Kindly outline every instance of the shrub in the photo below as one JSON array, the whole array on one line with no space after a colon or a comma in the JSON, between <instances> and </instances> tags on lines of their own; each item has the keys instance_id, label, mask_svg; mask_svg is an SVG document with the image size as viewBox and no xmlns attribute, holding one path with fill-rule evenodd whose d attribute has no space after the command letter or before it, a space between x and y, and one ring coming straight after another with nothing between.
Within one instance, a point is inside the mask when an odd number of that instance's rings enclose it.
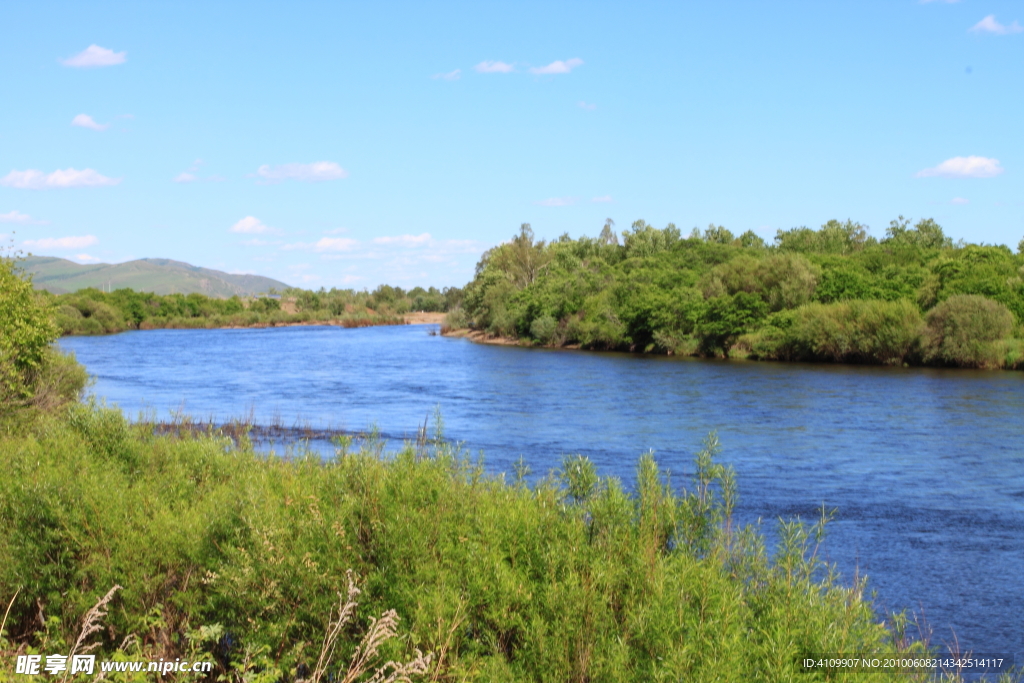
<instances>
[{"instance_id":1,"label":"shrub","mask_svg":"<svg viewBox=\"0 0 1024 683\"><path fill-rule=\"evenodd\" d=\"M551 343L557 331L558 325L557 321L550 315L546 314L533 320L530 327L530 333L533 338L543 344L547 344Z\"/></svg>"},{"instance_id":2,"label":"shrub","mask_svg":"<svg viewBox=\"0 0 1024 683\"><path fill-rule=\"evenodd\" d=\"M761 298L772 312L801 305L810 301L820 277L820 269L800 254L782 253L760 258L744 255L715 267L703 281L703 291L706 298L712 298L725 294L734 295L742 292L756 295Z\"/></svg>"},{"instance_id":3,"label":"shrub","mask_svg":"<svg viewBox=\"0 0 1024 683\"><path fill-rule=\"evenodd\" d=\"M840 362L899 364L912 359L919 345L923 322L917 307L908 301L853 300L830 304L812 303L769 319L767 327L758 334L747 338L745 342L755 356L787 360L808 360Z\"/></svg>"},{"instance_id":4,"label":"shrub","mask_svg":"<svg viewBox=\"0 0 1024 683\"><path fill-rule=\"evenodd\" d=\"M1010 336L1013 328L1014 316L1005 305L982 296L961 294L952 296L932 309L927 316L927 332L925 344L925 361L934 363L967 367L981 367L1000 364L999 354L993 342Z\"/></svg>"},{"instance_id":5,"label":"shrub","mask_svg":"<svg viewBox=\"0 0 1024 683\"><path fill-rule=\"evenodd\" d=\"M31 280L20 276L16 271L16 263L11 259L0 256L0 404L8 404L30 398L34 394L33 377L43 366L51 342L57 337L58 330L51 317L52 311L47 303L33 292Z\"/></svg>"}]
</instances>

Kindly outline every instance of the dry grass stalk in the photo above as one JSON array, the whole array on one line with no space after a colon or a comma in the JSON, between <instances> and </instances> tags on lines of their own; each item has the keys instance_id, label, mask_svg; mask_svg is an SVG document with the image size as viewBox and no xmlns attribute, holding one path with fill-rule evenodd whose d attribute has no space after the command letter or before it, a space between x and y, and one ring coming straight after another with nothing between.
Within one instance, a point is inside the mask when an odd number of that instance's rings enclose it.
<instances>
[{"instance_id":1,"label":"dry grass stalk","mask_svg":"<svg viewBox=\"0 0 1024 683\"><path fill-rule=\"evenodd\" d=\"M348 584L347 598L339 593L339 600L338 615L336 619L329 622L318 661L310 679L310 683L319 683L324 674L336 647L337 639L342 629L351 619L358 604L355 600L361 592L355 584L352 569L346 571Z\"/></svg>"},{"instance_id":2,"label":"dry grass stalk","mask_svg":"<svg viewBox=\"0 0 1024 683\"><path fill-rule=\"evenodd\" d=\"M92 634L102 630L101 621L107 614L106 607L113 598L116 591L121 590L121 586L115 584L104 597L99 600L84 616L81 630L68 656L69 661L77 652L89 652L100 644L96 643L83 647L84 641ZM70 670L66 670L62 681L67 679Z\"/></svg>"},{"instance_id":3,"label":"dry grass stalk","mask_svg":"<svg viewBox=\"0 0 1024 683\"><path fill-rule=\"evenodd\" d=\"M353 683L373 668L373 662L385 642L397 636L397 626L400 619L395 610L388 610L378 619L371 618L371 625L353 654L352 659L341 683ZM361 592L355 585L352 570L347 570L348 593L345 597L340 594L337 616L329 622L317 664L308 682L320 683L333 657L338 638L343 628L352 618L358 605L356 599ZM368 683L411 683L411 676L428 674L433 653L424 654L417 649L415 658L408 662L389 661L375 670Z\"/></svg>"}]
</instances>

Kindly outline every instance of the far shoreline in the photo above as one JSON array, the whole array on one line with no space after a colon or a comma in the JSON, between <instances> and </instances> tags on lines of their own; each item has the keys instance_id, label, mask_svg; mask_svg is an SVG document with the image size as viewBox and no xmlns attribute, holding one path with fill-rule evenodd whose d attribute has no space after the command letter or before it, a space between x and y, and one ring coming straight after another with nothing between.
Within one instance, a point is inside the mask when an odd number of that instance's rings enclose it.
<instances>
[{"instance_id":1,"label":"far shoreline","mask_svg":"<svg viewBox=\"0 0 1024 683\"><path fill-rule=\"evenodd\" d=\"M336 318L320 320L285 321L262 321L247 325L154 325L147 320L135 329L128 329L108 333L113 334L130 331L143 331L168 329L185 330L244 329L260 329L280 327L315 326L331 326L347 328L410 325L443 325L446 313L433 312L411 312L396 317L362 318ZM106 335L74 334L65 334L61 337L86 336L106 336Z\"/></svg>"}]
</instances>

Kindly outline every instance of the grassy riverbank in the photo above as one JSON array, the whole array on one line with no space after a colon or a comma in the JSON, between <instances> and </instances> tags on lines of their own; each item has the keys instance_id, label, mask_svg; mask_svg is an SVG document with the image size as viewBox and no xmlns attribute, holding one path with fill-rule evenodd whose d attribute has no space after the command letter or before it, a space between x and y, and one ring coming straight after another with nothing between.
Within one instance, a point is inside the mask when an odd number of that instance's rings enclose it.
<instances>
[{"instance_id":1,"label":"grassy riverbank","mask_svg":"<svg viewBox=\"0 0 1024 683\"><path fill-rule=\"evenodd\" d=\"M315 455L268 459L215 433L194 437L155 436L147 425L130 425L118 411L74 405L0 442L0 458L7 474L0 483L0 598L14 600L0 647L7 653L67 651L86 611L114 585L122 586L94 639L104 656L208 659L232 679L287 680L316 665L330 614L353 569L363 589L359 630L368 627L366 616L394 608L401 619L398 637L383 650L388 658L413 659L416 649L434 654L431 672L441 680L518 681L623 680L789 680L805 655L844 652L921 652L922 645L879 623L861 585L845 586L821 562L819 526L787 522L780 527L782 544L770 558L757 529L735 529L729 518L737 491L732 473L716 463L713 439L697 459L686 491L671 483L650 455L638 459L636 491L628 494L616 480L600 478L586 459L568 457L561 470L534 485L489 475L457 449L436 438L389 454L373 439L341 448L338 458L324 464ZM333 666L348 660L356 643L351 632ZM850 681L902 680L906 677L856 675Z\"/></svg>"},{"instance_id":2,"label":"grassy riverbank","mask_svg":"<svg viewBox=\"0 0 1024 683\"><path fill-rule=\"evenodd\" d=\"M930 218L912 226L902 218L892 222L881 241L869 236L864 225L831 221L817 230L802 228L779 232L771 246L750 231L737 237L719 225L685 238L672 224L660 231L639 220L619 237L609 223L598 238L563 238L550 242L536 241L526 224L518 236L483 255L474 280L466 286L463 304L449 314L448 327L470 329L527 344L711 356L739 355L761 359L1024 369L1024 239L1016 255L1006 246L953 243Z\"/></svg>"}]
</instances>

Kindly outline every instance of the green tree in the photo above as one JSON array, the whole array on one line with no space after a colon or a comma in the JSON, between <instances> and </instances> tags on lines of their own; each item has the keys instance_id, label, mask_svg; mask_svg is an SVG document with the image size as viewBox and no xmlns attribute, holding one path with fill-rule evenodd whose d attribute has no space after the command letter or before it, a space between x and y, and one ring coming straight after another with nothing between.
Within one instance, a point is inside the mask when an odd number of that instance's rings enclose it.
<instances>
[{"instance_id":1,"label":"green tree","mask_svg":"<svg viewBox=\"0 0 1024 683\"><path fill-rule=\"evenodd\" d=\"M913 228L909 227L910 221L901 216L892 221L887 229L885 242L900 245L912 245L927 249L942 248L952 247L952 239L946 236L942 228L931 218L920 220Z\"/></svg>"},{"instance_id":2,"label":"green tree","mask_svg":"<svg viewBox=\"0 0 1024 683\"><path fill-rule=\"evenodd\" d=\"M52 318L52 307L34 292L29 277L24 277L18 272L15 260L0 255L0 403L5 405L33 397L33 379L42 367L49 346L58 337L58 330Z\"/></svg>"},{"instance_id":3,"label":"green tree","mask_svg":"<svg viewBox=\"0 0 1024 683\"><path fill-rule=\"evenodd\" d=\"M755 324L764 319L768 313L768 308L764 301L756 295L745 292L739 292L733 295L726 295L710 299L700 322L697 327L697 334L700 338L702 351L708 355L720 352L728 358L730 348L739 336L751 330Z\"/></svg>"}]
</instances>

